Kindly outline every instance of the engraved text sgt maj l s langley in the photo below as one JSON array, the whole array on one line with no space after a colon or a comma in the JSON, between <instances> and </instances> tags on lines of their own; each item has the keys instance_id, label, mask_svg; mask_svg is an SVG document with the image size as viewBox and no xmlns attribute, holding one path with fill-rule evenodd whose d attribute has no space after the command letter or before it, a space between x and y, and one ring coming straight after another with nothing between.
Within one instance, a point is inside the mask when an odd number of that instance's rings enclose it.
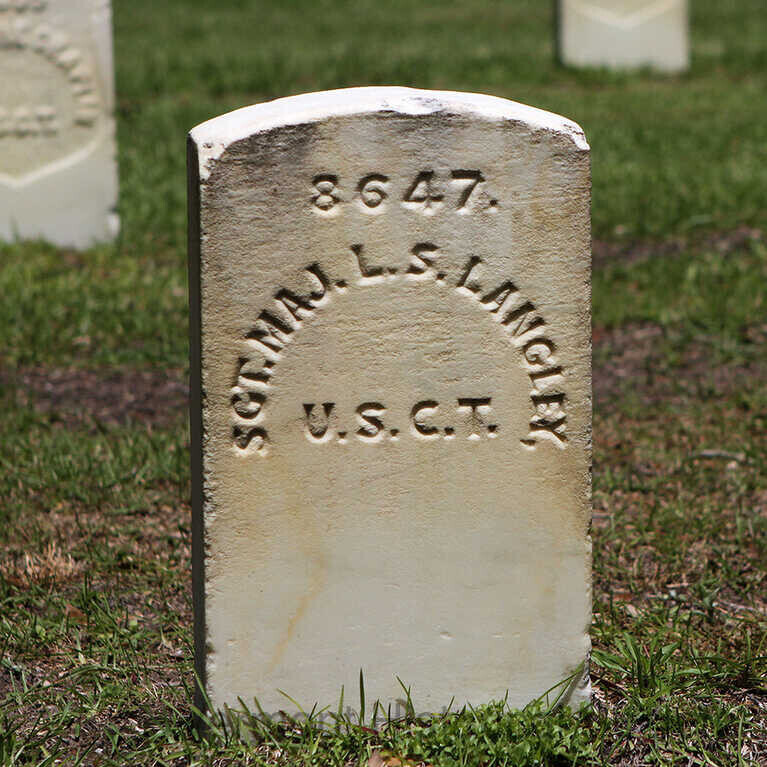
<instances>
[{"instance_id":1,"label":"engraved text sgt maj l s langley","mask_svg":"<svg viewBox=\"0 0 767 767\"><path fill-rule=\"evenodd\" d=\"M567 444L566 395L562 389L565 373L557 359L555 343L551 340L546 323L533 302L522 294L510 278L487 289L481 286L482 258L470 255L457 275L450 275L448 267L440 267L440 246L432 242L415 243L405 271L368 263L362 243L350 245L348 275L330 275L317 261L304 268L308 285L303 291L280 287L273 293L273 305L262 310L243 340L245 348L238 361L236 382L231 391L233 443L239 451L265 456L270 444L265 412L275 370L293 336L319 310L331 302L334 292L345 293L353 286L365 287L394 282L431 281L436 285L452 287L454 293L477 302L502 327L512 345L520 350L520 361L531 380L529 433L519 438L525 449L535 449L540 440L547 440L563 450ZM491 414L492 396L477 398L459 398L453 403L441 403L431 399L415 402L409 414L411 436L424 440L464 438L476 440L500 437L501 426ZM347 442L348 432L334 427L335 403L303 403L305 436L312 443ZM385 403L364 402L355 410L359 427L352 436L360 442L399 441L399 429L387 429L384 422ZM420 172L400 203L431 216L445 197L431 190L432 172ZM388 177L372 173L361 180L357 188L359 207L367 212L383 208ZM452 181L462 186L454 209L459 213L471 213L470 197L484 179L480 171L452 171ZM318 212L330 212L340 200L334 175L314 178L315 193L311 201ZM470 416L470 426L465 435L458 435L447 414L452 407ZM475 196L483 208L495 211L499 202L484 193Z\"/></svg>"}]
</instances>

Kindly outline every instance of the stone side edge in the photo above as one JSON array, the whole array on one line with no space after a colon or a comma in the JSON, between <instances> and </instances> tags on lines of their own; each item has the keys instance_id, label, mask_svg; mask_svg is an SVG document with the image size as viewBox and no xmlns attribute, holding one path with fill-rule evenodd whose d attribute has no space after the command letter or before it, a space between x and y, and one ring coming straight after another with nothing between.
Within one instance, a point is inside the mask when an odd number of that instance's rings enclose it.
<instances>
[{"instance_id":1,"label":"stone side edge","mask_svg":"<svg viewBox=\"0 0 767 767\"><path fill-rule=\"evenodd\" d=\"M518 122L526 124L532 129L557 133L569 139L578 151L590 151L583 129L578 124L562 116L503 98L477 93L415 89L395 86L372 86L333 90L292 96L241 108L204 122L193 128L190 134L198 149L200 179L204 182L210 173L212 165L231 145L251 135L281 126L315 122L334 117L386 112L413 116L441 112L472 115L488 120Z\"/></svg>"},{"instance_id":2,"label":"stone side edge","mask_svg":"<svg viewBox=\"0 0 767 767\"><path fill-rule=\"evenodd\" d=\"M190 405L189 409L191 445L192 569L194 627L194 666L197 678L195 685L195 705L199 711L206 711L206 659L205 580L205 546L204 535L202 385L201 352L201 261L200 182L197 146L190 136L187 140L188 205L188 275L189 293Z\"/></svg>"}]
</instances>

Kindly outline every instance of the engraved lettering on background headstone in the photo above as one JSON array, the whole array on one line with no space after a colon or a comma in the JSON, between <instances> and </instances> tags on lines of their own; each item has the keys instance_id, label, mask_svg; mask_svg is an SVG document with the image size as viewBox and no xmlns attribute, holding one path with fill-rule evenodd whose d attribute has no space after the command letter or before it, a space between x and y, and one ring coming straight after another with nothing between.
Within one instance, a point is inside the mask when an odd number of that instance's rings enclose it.
<instances>
[{"instance_id":1,"label":"engraved lettering on background headstone","mask_svg":"<svg viewBox=\"0 0 767 767\"><path fill-rule=\"evenodd\" d=\"M0 240L41 238L59 246L81 248L113 239L120 227L116 209L118 190L116 153L112 51L111 6L109 0L0 0Z\"/></svg>"},{"instance_id":2,"label":"engraved lettering on background headstone","mask_svg":"<svg viewBox=\"0 0 767 767\"><path fill-rule=\"evenodd\" d=\"M0 5L0 136L0 174L13 178L27 174L69 154L85 145L95 137L101 111L99 89L90 54L72 41L71 36L48 21L45 13L49 4L41 2L7 3Z\"/></svg>"}]
</instances>

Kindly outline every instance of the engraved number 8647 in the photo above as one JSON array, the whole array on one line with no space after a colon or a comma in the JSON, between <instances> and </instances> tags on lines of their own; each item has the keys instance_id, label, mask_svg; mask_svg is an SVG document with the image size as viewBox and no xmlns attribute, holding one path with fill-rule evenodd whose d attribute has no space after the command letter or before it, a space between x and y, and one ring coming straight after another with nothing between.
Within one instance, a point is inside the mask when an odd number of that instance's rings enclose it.
<instances>
[{"instance_id":1,"label":"engraved number 8647","mask_svg":"<svg viewBox=\"0 0 767 767\"><path fill-rule=\"evenodd\" d=\"M494 209L499 202L481 189L486 180L480 170L451 170L447 184L436 183L434 170L425 170L418 173L414 180L405 188L401 198L401 206L428 215L432 214L447 204L459 213L470 213L483 208ZM354 193L354 200L362 211L370 213L381 213L386 207L384 203L390 197L390 177L380 173L370 173L360 178ZM346 200L336 174L319 174L313 178L314 191L311 197L314 210L321 214L333 214L338 212L338 206ZM446 202L446 197L454 190L454 194Z\"/></svg>"}]
</instances>

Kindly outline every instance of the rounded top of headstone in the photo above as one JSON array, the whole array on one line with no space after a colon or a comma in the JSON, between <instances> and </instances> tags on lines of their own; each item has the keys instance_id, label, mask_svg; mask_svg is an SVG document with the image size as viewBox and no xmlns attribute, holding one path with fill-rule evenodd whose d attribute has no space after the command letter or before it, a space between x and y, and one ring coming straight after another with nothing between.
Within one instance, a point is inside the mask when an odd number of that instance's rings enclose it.
<instances>
[{"instance_id":1,"label":"rounded top of headstone","mask_svg":"<svg viewBox=\"0 0 767 767\"><path fill-rule=\"evenodd\" d=\"M231 145L252 135L283 126L317 122L328 118L375 113L390 113L394 115L427 115L436 113L455 114L478 117L484 120L522 123L533 129L556 133L569 139L577 150L588 151L589 147L582 129L578 124L562 116L503 98L478 93L418 89L395 86L370 86L306 93L244 107L203 122L190 131L190 137L198 147L201 178L207 178L210 161L218 158Z\"/></svg>"}]
</instances>

